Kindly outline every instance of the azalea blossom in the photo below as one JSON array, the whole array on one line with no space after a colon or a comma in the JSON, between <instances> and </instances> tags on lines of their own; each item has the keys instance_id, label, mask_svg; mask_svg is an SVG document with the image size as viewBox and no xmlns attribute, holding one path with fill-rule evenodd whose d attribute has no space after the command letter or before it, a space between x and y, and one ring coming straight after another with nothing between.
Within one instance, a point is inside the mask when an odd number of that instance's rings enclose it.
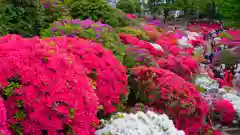
<instances>
[{"instance_id":1,"label":"azalea blossom","mask_svg":"<svg viewBox=\"0 0 240 135\"><path fill-rule=\"evenodd\" d=\"M95 135L111 134L116 135L184 135L186 134L182 131L176 129L173 123L168 117L166 114L159 115L151 111L147 111L146 114L140 111L135 114L117 113L117 116L112 117L109 121L104 124L104 128L100 129L95 132Z\"/></svg>"}]
</instances>

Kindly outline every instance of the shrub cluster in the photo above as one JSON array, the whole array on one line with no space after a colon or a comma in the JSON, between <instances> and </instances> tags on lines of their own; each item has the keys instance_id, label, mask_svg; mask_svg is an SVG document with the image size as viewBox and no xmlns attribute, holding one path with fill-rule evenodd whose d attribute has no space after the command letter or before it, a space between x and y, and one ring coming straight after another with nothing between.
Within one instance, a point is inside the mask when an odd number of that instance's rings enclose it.
<instances>
[{"instance_id":1,"label":"shrub cluster","mask_svg":"<svg viewBox=\"0 0 240 135\"><path fill-rule=\"evenodd\" d=\"M132 69L134 78L129 82L132 87L132 93L131 97L134 97L138 101L145 103L158 109L159 112L165 113L173 119L177 128L184 130L187 133L197 133L202 126L202 123L206 116L208 111L208 106L201 97L200 93L195 89L194 85L193 85L170 71L159 68L151 67L140 66Z\"/></svg>"}]
</instances>

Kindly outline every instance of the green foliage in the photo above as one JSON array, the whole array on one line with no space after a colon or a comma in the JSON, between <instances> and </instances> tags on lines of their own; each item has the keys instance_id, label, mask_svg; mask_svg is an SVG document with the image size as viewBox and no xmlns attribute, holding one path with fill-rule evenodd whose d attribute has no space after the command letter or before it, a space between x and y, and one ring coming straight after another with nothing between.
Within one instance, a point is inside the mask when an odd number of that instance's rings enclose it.
<instances>
[{"instance_id":1,"label":"green foliage","mask_svg":"<svg viewBox=\"0 0 240 135\"><path fill-rule=\"evenodd\" d=\"M240 22L240 7L239 0L216 0L217 5L219 13L225 18L228 19L235 21L236 21Z\"/></svg>"},{"instance_id":2,"label":"green foliage","mask_svg":"<svg viewBox=\"0 0 240 135\"><path fill-rule=\"evenodd\" d=\"M142 8L140 3L139 0L133 0L134 3L136 7L136 11L137 13L141 13L142 12Z\"/></svg>"},{"instance_id":3,"label":"green foliage","mask_svg":"<svg viewBox=\"0 0 240 135\"><path fill-rule=\"evenodd\" d=\"M39 35L40 31L41 28L45 25L44 20L44 8L42 4L41 4L39 0L28 0L24 1L6 0L1 0L0 3L1 8L0 9L0 35L4 35L8 33L20 34L21 35L27 37Z\"/></svg>"},{"instance_id":4,"label":"green foliage","mask_svg":"<svg viewBox=\"0 0 240 135\"><path fill-rule=\"evenodd\" d=\"M113 27L118 27L133 26L138 26L140 25L138 21L133 19L130 19L126 16L128 15L119 9L115 8L110 10L112 11L110 12L109 12L102 18L104 23L107 24L108 24Z\"/></svg>"},{"instance_id":5,"label":"green foliage","mask_svg":"<svg viewBox=\"0 0 240 135\"><path fill-rule=\"evenodd\" d=\"M124 26L132 25L136 25L138 24L136 21L128 19L125 13L118 9L113 8L108 4L106 0L67 0L69 1L65 1L65 6L66 4L69 9L70 13L73 18L78 18L84 20L82 19L87 19L87 18L95 21L102 20L103 23L108 24L113 27Z\"/></svg>"},{"instance_id":6,"label":"green foliage","mask_svg":"<svg viewBox=\"0 0 240 135\"><path fill-rule=\"evenodd\" d=\"M101 18L104 18L107 13L108 15L110 11L111 13L111 8L108 4L106 0L68 0L65 4L69 7L71 16L74 18L86 19L88 18L93 20L96 21Z\"/></svg>"},{"instance_id":7,"label":"green foliage","mask_svg":"<svg viewBox=\"0 0 240 135\"><path fill-rule=\"evenodd\" d=\"M233 19L231 20L227 19L229 20L224 20L224 26L222 27L227 28L238 28L240 23L240 21L234 21Z\"/></svg>"},{"instance_id":8,"label":"green foliage","mask_svg":"<svg viewBox=\"0 0 240 135\"><path fill-rule=\"evenodd\" d=\"M221 38L227 38L231 40L232 38L233 37L229 34L225 32L222 32L220 35Z\"/></svg>"},{"instance_id":9,"label":"green foliage","mask_svg":"<svg viewBox=\"0 0 240 135\"><path fill-rule=\"evenodd\" d=\"M219 60L223 65L224 63L227 68L228 66L228 68L237 63L237 59L236 58L230 50L222 50L221 55Z\"/></svg>"},{"instance_id":10,"label":"green foliage","mask_svg":"<svg viewBox=\"0 0 240 135\"><path fill-rule=\"evenodd\" d=\"M127 13L136 13L137 11L137 7L135 6L138 6L134 4L136 4L135 0L134 1L132 0L119 0L117 4L117 8L121 9L122 10Z\"/></svg>"},{"instance_id":11,"label":"green foliage","mask_svg":"<svg viewBox=\"0 0 240 135\"><path fill-rule=\"evenodd\" d=\"M6 97L4 98L11 96L13 93L15 88L20 88L20 87L19 83L13 82L9 82L7 87L3 88L3 97Z\"/></svg>"}]
</instances>

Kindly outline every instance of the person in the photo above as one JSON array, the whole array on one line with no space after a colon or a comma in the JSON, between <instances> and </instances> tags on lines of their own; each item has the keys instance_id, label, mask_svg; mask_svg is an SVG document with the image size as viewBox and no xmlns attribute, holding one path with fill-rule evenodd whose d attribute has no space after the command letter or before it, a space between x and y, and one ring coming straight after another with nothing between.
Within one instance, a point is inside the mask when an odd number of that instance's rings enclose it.
<instances>
[{"instance_id":1,"label":"person","mask_svg":"<svg viewBox=\"0 0 240 135\"><path fill-rule=\"evenodd\" d=\"M238 92L240 92L240 70L238 71L237 72L235 76L235 80L234 89Z\"/></svg>"}]
</instances>

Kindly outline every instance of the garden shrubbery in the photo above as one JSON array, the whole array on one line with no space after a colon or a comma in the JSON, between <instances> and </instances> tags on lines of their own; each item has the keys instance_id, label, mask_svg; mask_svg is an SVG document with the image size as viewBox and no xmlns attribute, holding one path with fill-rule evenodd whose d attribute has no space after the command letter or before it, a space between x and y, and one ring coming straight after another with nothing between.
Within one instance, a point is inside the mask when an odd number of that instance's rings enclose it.
<instances>
[{"instance_id":1,"label":"garden shrubbery","mask_svg":"<svg viewBox=\"0 0 240 135\"><path fill-rule=\"evenodd\" d=\"M113 52L120 61L122 61L125 54L124 52L125 48L120 42L120 40L118 36L113 28L107 24L104 24L100 22L95 22L89 19L83 20L67 18L62 19L62 20L55 22L47 29L43 31L41 35L44 37L61 36L74 37L78 37L93 41L94 42L102 44L105 48L112 50Z\"/></svg>"},{"instance_id":2,"label":"garden shrubbery","mask_svg":"<svg viewBox=\"0 0 240 135\"><path fill-rule=\"evenodd\" d=\"M0 35L4 35L9 33L18 34L27 37L35 36L39 35L41 28L45 26L46 25L44 21L45 17L44 12L44 8L42 4L41 5L40 0L26 0L22 1L14 0L2 0L0 3L1 8L0 11Z\"/></svg>"},{"instance_id":3,"label":"garden shrubbery","mask_svg":"<svg viewBox=\"0 0 240 135\"><path fill-rule=\"evenodd\" d=\"M119 134L124 135L149 134L158 135L162 134L185 135L221 135L221 133L214 129L212 123L230 124L237 120L235 114L239 116L239 97L235 94L229 94L221 87L225 85L232 86L233 73L226 67L222 79L215 77L210 68L200 67L199 61L193 57L197 53L203 57L203 40L200 34L181 29L170 31L162 27L160 20L142 20L135 14L140 12L141 6L138 0L119 0L117 5L120 9L111 7L106 0L0 0L0 35L4 35L0 39L0 135L58 135L62 134L67 135ZM225 66L232 65L231 61L235 61L235 55L239 54L237 49L232 49L231 56L229 52L223 51L224 58L220 57L222 62L228 61ZM236 39L239 31L226 32L218 35L229 39L224 41ZM198 32L202 30L199 27ZM193 30L192 26L189 30Z\"/></svg>"},{"instance_id":4,"label":"garden shrubbery","mask_svg":"<svg viewBox=\"0 0 240 135\"><path fill-rule=\"evenodd\" d=\"M170 71L159 68L140 66L132 69L133 73L132 81L130 81L131 89L131 95L129 95L129 100L136 100L133 102L140 102L150 105L148 106L153 106L161 113L165 113L173 119L177 128L184 130L187 133L197 133L202 126L202 122L203 122L208 112L208 107L204 100L202 99L200 94L191 83L187 82L183 79Z\"/></svg>"},{"instance_id":5,"label":"garden shrubbery","mask_svg":"<svg viewBox=\"0 0 240 135\"><path fill-rule=\"evenodd\" d=\"M62 17L70 15L69 14L69 12L67 8L61 0L41 0L41 2L43 5L45 9L44 11L45 15L45 22L48 28L48 25L53 23L55 21L62 18Z\"/></svg>"}]
</instances>

